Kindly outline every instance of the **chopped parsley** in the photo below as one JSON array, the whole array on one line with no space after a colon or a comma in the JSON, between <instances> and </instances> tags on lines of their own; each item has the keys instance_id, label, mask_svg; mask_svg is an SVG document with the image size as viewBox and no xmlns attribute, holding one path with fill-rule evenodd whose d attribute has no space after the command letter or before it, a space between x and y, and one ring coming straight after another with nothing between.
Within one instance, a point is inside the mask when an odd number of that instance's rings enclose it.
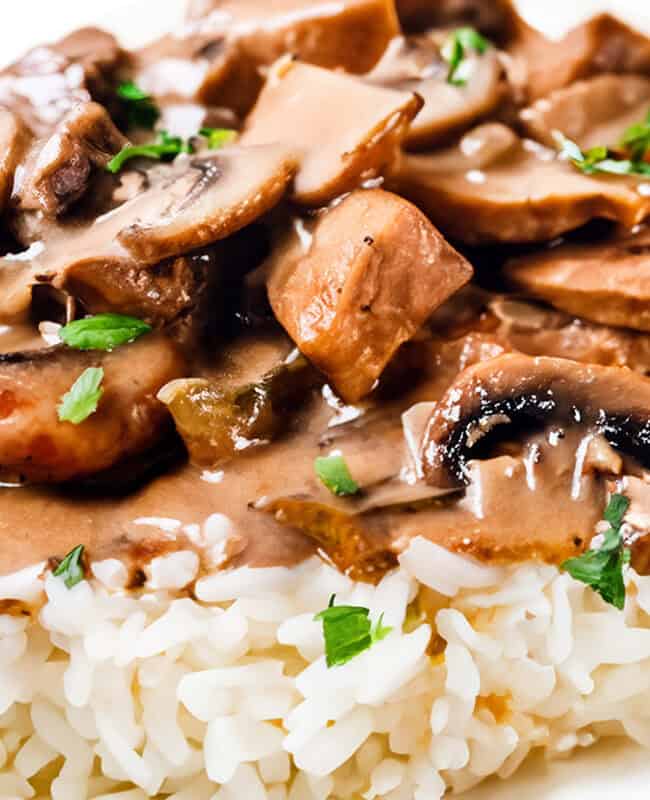
<instances>
[{"instance_id":1,"label":"chopped parsley","mask_svg":"<svg viewBox=\"0 0 650 800\"><path fill-rule=\"evenodd\" d=\"M133 158L139 157L167 161L172 160L181 153L194 154L193 136L186 140L180 137L170 135L168 131L160 130L156 142L139 145L127 145L107 163L106 169L113 174L120 171L125 163ZM220 128L204 128L200 128L200 135L206 139L209 149L219 149L235 140L238 134L235 130Z\"/></svg>"},{"instance_id":2,"label":"chopped parsley","mask_svg":"<svg viewBox=\"0 0 650 800\"><path fill-rule=\"evenodd\" d=\"M125 163L131 159L138 157L160 160L172 160L181 153L193 153L193 147L190 141L186 141L179 137L171 136L166 130L158 131L158 136L156 142L140 145L127 145L107 163L106 168L110 173L116 173L120 171Z\"/></svg>"},{"instance_id":3,"label":"chopped parsley","mask_svg":"<svg viewBox=\"0 0 650 800\"><path fill-rule=\"evenodd\" d=\"M110 351L119 346L130 342L151 331L151 326L138 318L112 313L104 313L71 322L64 326L59 332L59 336L68 347L83 350L99 350Z\"/></svg>"},{"instance_id":4,"label":"chopped parsley","mask_svg":"<svg viewBox=\"0 0 650 800\"><path fill-rule=\"evenodd\" d=\"M325 646L326 661L329 668L345 664L361 653L367 650L375 643L384 639L392 631L392 627L383 625L383 613L373 628L369 615L369 608L342 605L334 606L335 594L330 599L328 608L315 616L314 621L322 621Z\"/></svg>"},{"instance_id":5,"label":"chopped parsley","mask_svg":"<svg viewBox=\"0 0 650 800\"><path fill-rule=\"evenodd\" d=\"M449 67L447 77L447 82L455 86L465 86L470 78L471 63L467 57L472 53L482 55L490 48L490 42L472 27L462 27L453 32L442 47L441 54Z\"/></svg>"},{"instance_id":6,"label":"chopped parsley","mask_svg":"<svg viewBox=\"0 0 650 800\"><path fill-rule=\"evenodd\" d=\"M58 409L58 419L62 422L66 421L76 425L80 424L96 411L99 401L103 394L103 389L101 385L104 375L104 370L100 367L89 367L77 379L70 389L61 399Z\"/></svg>"},{"instance_id":7,"label":"chopped parsley","mask_svg":"<svg viewBox=\"0 0 650 800\"><path fill-rule=\"evenodd\" d=\"M560 149L560 154L567 158L575 167L585 174L589 175L597 173L603 173L617 175L637 175L650 176L650 164L642 161L617 158L615 153L605 146L597 146L584 151L573 141L556 131L554 137Z\"/></svg>"},{"instance_id":8,"label":"chopped parsley","mask_svg":"<svg viewBox=\"0 0 650 800\"><path fill-rule=\"evenodd\" d=\"M84 545L78 545L63 559L53 573L54 576L62 578L67 588L71 589L86 578L82 561L84 550Z\"/></svg>"},{"instance_id":9,"label":"chopped parsley","mask_svg":"<svg viewBox=\"0 0 650 800\"><path fill-rule=\"evenodd\" d=\"M622 568L630 562L630 550L625 546L621 530L624 516L631 502L622 494L613 494L604 513L604 519L611 525L603 535L603 541L599 548L589 550L578 557L565 561L562 566L573 578L586 584L599 594L607 602L619 609L623 609L625 604L625 587Z\"/></svg>"},{"instance_id":10,"label":"chopped parsley","mask_svg":"<svg viewBox=\"0 0 650 800\"><path fill-rule=\"evenodd\" d=\"M650 110L643 121L632 125L626 130L621 139L619 145L629 153L631 158L636 161L643 161L650 150Z\"/></svg>"},{"instance_id":11,"label":"chopped parsley","mask_svg":"<svg viewBox=\"0 0 650 800\"><path fill-rule=\"evenodd\" d=\"M334 494L338 496L350 496L358 493L360 487L352 477L344 458L339 455L331 455L333 456L315 458L314 467L317 476L326 487Z\"/></svg>"},{"instance_id":12,"label":"chopped parsley","mask_svg":"<svg viewBox=\"0 0 650 800\"><path fill-rule=\"evenodd\" d=\"M209 149L219 149L235 141L237 137L237 131L226 128L220 128L202 127L199 132L201 136L207 139Z\"/></svg>"},{"instance_id":13,"label":"chopped parsley","mask_svg":"<svg viewBox=\"0 0 650 800\"><path fill-rule=\"evenodd\" d=\"M151 96L140 88L132 81L128 81L119 85L117 89L117 94L125 106L128 123L130 128L140 128L153 129L157 121L160 117L160 112L157 106L153 102Z\"/></svg>"}]
</instances>

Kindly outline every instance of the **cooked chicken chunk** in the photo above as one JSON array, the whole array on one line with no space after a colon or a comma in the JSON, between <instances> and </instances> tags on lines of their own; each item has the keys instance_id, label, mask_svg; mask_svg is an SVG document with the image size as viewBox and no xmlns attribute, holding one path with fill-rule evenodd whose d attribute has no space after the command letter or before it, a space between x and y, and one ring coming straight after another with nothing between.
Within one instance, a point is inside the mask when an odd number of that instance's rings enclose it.
<instances>
[{"instance_id":1,"label":"cooked chicken chunk","mask_svg":"<svg viewBox=\"0 0 650 800\"><path fill-rule=\"evenodd\" d=\"M292 231L276 250L267 265L269 297L276 316L304 354L331 379L341 396L351 403L367 394L400 344L410 339L427 318L445 299L469 280L472 273L471 267L412 205L382 190L356 191L322 216L305 231Z\"/></svg>"},{"instance_id":2,"label":"cooked chicken chunk","mask_svg":"<svg viewBox=\"0 0 650 800\"><path fill-rule=\"evenodd\" d=\"M174 345L163 336L150 336L110 353L86 352L57 348L0 356L0 469L5 473L21 475L31 480L57 482L91 474L107 468L124 458L141 452L155 443L168 421L167 411L156 398L157 391L167 382L184 374L185 365ZM81 374L89 367L104 368L103 393L97 411L78 425L58 420L57 406Z\"/></svg>"},{"instance_id":3,"label":"cooked chicken chunk","mask_svg":"<svg viewBox=\"0 0 650 800\"><path fill-rule=\"evenodd\" d=\"M141 67L138 80L149 92L166 95L171 87L203 103L226 106L243 115L250 110L264 82L263 70L281 56L290 53L303 61L331 69L341 69L353 73L363 73L372 68L383 52L389 40L400 31L392 0L342 0L334 4L325 0L276 0L271 4L262 0L221 0L217 2L198 0L189 7L190 24L184 36L169 36L144 51L140 56ZM179 87L178 74L184 74L183 85Z\"/></svg>"}]
</instances>

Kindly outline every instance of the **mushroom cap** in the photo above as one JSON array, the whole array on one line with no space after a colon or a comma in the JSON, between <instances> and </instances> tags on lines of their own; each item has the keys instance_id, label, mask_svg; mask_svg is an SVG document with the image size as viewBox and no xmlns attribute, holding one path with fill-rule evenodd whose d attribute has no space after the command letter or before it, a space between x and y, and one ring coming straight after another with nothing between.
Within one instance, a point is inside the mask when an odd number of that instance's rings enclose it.
<instances>
[{"instance_id":1,"label":"mushroom cap","mask_svg":"<svg viewBox=\"0 0 650 800\"><path fill-rule=\"evenodd\" d=\"M410 124L422 106L422 100L411 91L399 91L371 85L353 77L299 62L282 60L274 66L257 103L248 118L240 141L242 145L259 145L283 141L299 153L299 166L293 187L292 200L307 206L322 206L360 185L364 179L376 176L393 161ZM330 113L329 107L332 97L336 97L336 113Z\"/></svg>"},{"instance_id":2,"label":"mushroom cap","mask_svg":"<svg viewBox=\"0 0 650 800\"><path fill-rule=\"evenodd\" d=\"M379 63L365 78L370 83L402 91L415 92L423 99L424 105L412 122L404 141L405 146L411 150L424 150L452 138L495 109L504 98L505 92L502 67L496 49L491 48L481 55L469 55L466 61L472 66L466 84L460 87L448 82L449 65L441 58L440 49L448 36L448 32L430 31L422 35L406 37L400 36L392 40Z\"/></svg>"},{"instance_id":3,"label":"mushroom cap","mask_svg":"<svg viewBox=\"0 0 650 800\"><path fill-rule=\"evenodd\" d=\"M526 425L538 427L553 421L595 428L614 446L646 463L650 460L650 380L631 370L579 363L566 359L507 354L478 364L463 371L433 410L422 443L421 456L425 478L430 484L441 487L460 486L467 482L467 463L473 456L473 448L494 430L512 425L515 431Z\"/></svg>"}]
</instances>

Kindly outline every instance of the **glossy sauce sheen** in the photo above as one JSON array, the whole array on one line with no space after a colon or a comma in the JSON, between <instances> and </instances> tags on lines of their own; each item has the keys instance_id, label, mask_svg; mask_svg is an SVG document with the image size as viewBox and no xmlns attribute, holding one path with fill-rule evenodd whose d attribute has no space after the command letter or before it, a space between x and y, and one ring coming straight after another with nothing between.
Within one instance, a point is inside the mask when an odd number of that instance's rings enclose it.
<instances>
[{"instance_id":1,"label":"glossy sauce sheen","mask_svg":"<svg viewBox=\"0 0 650 800\"><path fill-rule=\"evenodd\" d=\"M322 504L344 515L353 515L376 546L399 552L412 536L423 535L447 547L492 561L537 557L553 561L579 550L592 534L605 502L605 480L591 469L576 473L576 454L587 431L572 429L569 435L542 433L486 460L475 462L470 491L432 500L432 493L413 480L412 465L399 415L419 402L430 402L440 396L463 366L499 352L492 337L477 333L441 345L437 340L407 345L427 367L409 374L413 388L382 404L381 408L333 408L330 392L317 393L292 423L289 432L270 446L257 447L210 473L186 464L153 481L136 493L122 499L90 497L83 492L29 486L0 488L2 549L0 553L0 572L7 573L50 556L61 556L83 541L95 558L117 556L136 566L157 553L192 545L182 526L201 524L213 513L223 513L232 521L234 534L227 548L232 562L260 566L294 564L315 551L316 546L307 536L276 521L263 507L278 498L297 498ZM254 379L285 358L292 346L284 336L277 334L235 344L209 372L225 384L238 385ZM340 450L364 493L359 499L336 499L320 484L314 473L315 457ZM31 327L15 327L0 333L0 351L36 344ZM557 337L545 349L561 348L561 338Z\"/></svg>"}]
</instances>

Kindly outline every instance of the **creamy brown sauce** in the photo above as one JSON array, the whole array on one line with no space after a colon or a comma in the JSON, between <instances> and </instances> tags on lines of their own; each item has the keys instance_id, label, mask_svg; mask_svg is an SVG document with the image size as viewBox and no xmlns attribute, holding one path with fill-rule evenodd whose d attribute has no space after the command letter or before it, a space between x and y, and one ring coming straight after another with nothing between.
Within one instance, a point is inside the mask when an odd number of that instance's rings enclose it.
<instances>
[{"instance_id":1,"label":"creamy brown sauce","mask_svg":"<svg viewBox=\"0 0 650 800\"><path fill-rule=\"evenodd\" d=\"M296 416L285 435L270 445L255 447L213 471L182 465L128 497L95 497L79 486L75 491L35 486L0 487L0 534L4 543L0 553L0 572L7 573L50 556L62 556L82 541L94 558L119 557L135 566L166 550L193 546L184 526L201 526L212 513L223 513L233 522L232 563L260 566L295 564L317 550L311 538L277 521L263 506L279 498L303 498L354 518L376 545L400 552L412 537L421 535L447 547L492 561L535 557L556 561L580 550L592 535L605 503L606 482L601 473L577 463L586 430L541 432L473 464L469 490L441 497L413 477L413 467L399 415L416 404L438 399L462 367L500 351L491 335L477 333L446 344L435 339L406 346L416 368L407 372L408 390L391 392L378 408L369 403L355 408L338 408L329 387L317 393ZM282 334L241 339L225 351L207 373L228 387L254 380L287 355L292 346ZM313 474L315 457L341 451L364 494L358 499L335 499ZM0 332L0 350L36 343L30 326Z\"/></svg>"},{"instance_id":2,"label":"creamy brown sauce","mask_svg":"<svg viewBox=\"0 0 650 800\"><path fill-rule=\"evenodd\" d=\"M488 362L523 357L508 379L494 379L495 404L516 400L535 356L566 360L559 376L586 374L575 361L612 368L606 381L619 430L639 427L629 449L650 438L650 411L612 401L610 387L650 374L650 338L626 305L616 319L558 302L533 283L523 288L564 311L464 286L490 253L468 248L490 244L532 246L554 260L545 243L601 216L631 228L648 215L650 190L644 176L584 174L556 153L552 131L558 127L582 145L615 144L629 124L642 120L650 91L647 77L611 75L577 84L578 65L569 65L552 98L523 109L537 95L512 55L498 49L527 31L515 18L481 30L495 37L484 52L468 52L469 80L453 85L445 51L450 27L465 19L463 12L424 14L438 29L401 32L392 2L381 0L282 0L276 3L192 1L187 26L138 53L126 55L108 33L82 31L7 68L0 76L0 98L8 109L5 124L18 129L10 158L0 159L0 198L8 241L0 262L0 354L11 354L0 371L0 498L0 575L85 544L92 559L118 556L139 570L154 554L200 545L200 529L213 514L225 514L233 528L223 563L262 566L297 563L316 551L356 577L376 578L417 535L490 562L538 558L557 563L587 547L615 482L630 490L637 520L645 519L647 475L637 462L614 451L593 413L583 419L564 390L556 416L531 415L521 427L476 398L493 377ZM164 113L160 124L192 137L202 125L237 127L240 142L216 152L186 150L171 164L131 163L118 178L105 172L106 161L127 141L148 142L151 130L133 130L114 88L131 76L152 94ZM83 353L56 347L46 360L28 353L56 342L56 325L32 322L43 314L31 291L37 283L43 296L54 289L69 318L111 310L145 318L157 332L129 351ZM138 459L159 458L156 447L193 446L161 389L193 380L211 392L211 426L196 420L196 435L222 428L206 446L208 470L178 459L128 493L116 491L114 465L129 478ZM270 441L235 435L250 396L270 372L284 368L293 345L285 329L317 377L280 421L268 389L260 423ZM454 421L481 440L476 450L462 439L457 464L428 462L425 444L437 409L443 414L468 369L467 415ZM78 427L61 427L57 400L90 360L108 366L104 388L114 399ZM88 133L65 117L78 101L96 110L113 133L83 168L73 160ZM361 491L350 497L333 496L314 473L317 456L341 454ZM60 142L36 198L20 194L31 174L22 135L39 161L49 142ZM508 276L498 255L484 284L505 291ZM434 446L453 449L454 422L443 418ZM291 263L278 243L292 224L297 241ZM607 407L573 383L572 391L606 416ZM644 287L625 283L635 300L648 305ZM605 273L588 271L598 298ZM356 204L364 211L344 222L343 210ZM556 48L533 36L538 47L556 58ZM468 252L458 253L444 238L464 243ZM303 217L294 220L291 202L303 205ZM293 282L273 281L291 267ZM421 234L426 250L408 237ZM392 219L381 203L395 206Z\"/></svg>"}]
</instances>

